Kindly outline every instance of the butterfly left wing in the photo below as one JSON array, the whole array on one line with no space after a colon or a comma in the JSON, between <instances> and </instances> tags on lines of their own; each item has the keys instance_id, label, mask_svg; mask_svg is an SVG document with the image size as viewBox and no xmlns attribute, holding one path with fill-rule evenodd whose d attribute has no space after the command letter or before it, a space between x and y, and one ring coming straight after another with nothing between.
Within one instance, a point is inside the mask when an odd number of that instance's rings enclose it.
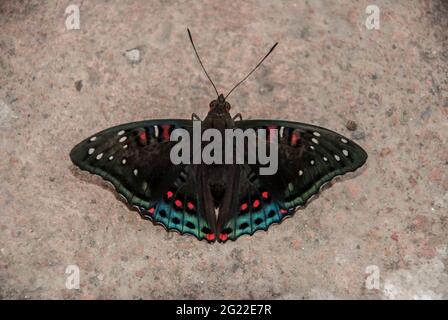
<instances>
[{"instance_id":1,"label":"butterfly left wing","mask_svg":"<svg viewBox=\"0 0 448 320\"><path fill-rule=\"evenodd\" d=\"M181 128L190 132L192 128L192 121L186 120L151 120L120 125L100 132L83 141L73 148L70 154L72 162L82 169L98 175L113 184L119 194L123 196L129 204L137 208L142 216L164 226L168 230L173 230L194 235L200 240L215 241L212 231L215 221L204 213L200 195L199 166L191 165L174 165L170 159L170 151L175 142L169 141L171 132L175 129Z\"/></svg>"},{"instance_id":2,"label":"butterfly left wing","mask_svg":"<svg viewBox=\"0 0 448 320\"><path fill-rule=\"evenodd\" d=\"M279 134L278 147L278 171L273 175L259 175L259 165L241 165L238 190L235 194L237 205L233 206L232 212L222 213L225 218L219 225L220 238L222 242L228 239L235 240L240 236L246 234L252 235L257 230L267 230L272 224L281 222L285 218L292 215L298 206L304 206L311 196L319 192L321 187L335 177L355 170L363 165L367 158L367 153L356 143L337 133L327 129L307 124L287 121L257 120L235 121L236 128L244 129L266 129L268 141L271 130L276 129Z\"/></svg>"}]
</instances>

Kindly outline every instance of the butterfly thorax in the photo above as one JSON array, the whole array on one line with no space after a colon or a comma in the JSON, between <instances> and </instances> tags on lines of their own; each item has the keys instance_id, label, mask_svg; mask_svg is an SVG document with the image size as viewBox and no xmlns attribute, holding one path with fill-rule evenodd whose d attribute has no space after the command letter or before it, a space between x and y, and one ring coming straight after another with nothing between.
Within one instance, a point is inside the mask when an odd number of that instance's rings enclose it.
<instances>
[{"instance_id":1,"label":"butterfly thorax","mask_svg":"<svg viewBox=\"0 0 448 320\"><path fill-rule=\"evenodd\" d=\"M209 106L209 111L207 116L204 120L203 126L203 130L213 128L217 129L222 132L226 129L234 128L234 123L231 116L229 112L232 106L227 102L222 94L220 94L217 99L212 101Z\"/></svg>"}]
</instances>

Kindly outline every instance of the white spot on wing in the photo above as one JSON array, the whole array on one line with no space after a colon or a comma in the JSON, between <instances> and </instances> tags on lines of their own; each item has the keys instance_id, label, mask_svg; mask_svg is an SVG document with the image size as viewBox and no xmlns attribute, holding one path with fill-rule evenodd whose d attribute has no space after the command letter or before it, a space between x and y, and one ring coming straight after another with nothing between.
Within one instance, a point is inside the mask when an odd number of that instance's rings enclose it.
<instances>
[{"instance_id":1,"label":"white spot on wing","mask_svg":"<svg viewBox=\"0 0 448 320\"><path fill-rule=\"evenodd\" d=\"M91 143L92 142L96 140L97 138L98 137L94 136L90 138Z\"/></svg>"},{"instance_id":2,"label":"white spot on wing","mask_svg":"<svg viewBox=\"0 0 448 320\"><path fill-rule=\"evenodd\" d=\"M348 143L348 140L344 139L346 138L341 138L341 141L344 143Z\"/></svg>"},{"instance_id":3,"label":"white spot on wing","mask_svg":"<svg viewBox=\"0 0 448 320\"><path fill-rule=\"evenodd\" d=\"M124 134L125 132L126 131L122 130L118 132L119 137L120 136Z\"/></svg>"},{"instance_id":4,"label":"white spot on wing","mask_svg":"<svg viewBox=\"0 0 448 320\"><path fill-rule=\"evenodd\" d=\"M98 160L100 160L102 158L103 154L104 153L101 153L97 155L96 158Z\"/></svg>"},{"instance_id":5,"label":"white spot on wing","mask_svg":"<svg viewBox=\"0 0 448 320\"><path fill-rule=\"evenodd\" d=\"M159 129L157 125L154 125L155 134L154 132L154 134L157 139L159 135Z\"/></svg>"},{"instance_id":6,"label":"white spot on wing","mask_svg":"<svg viewBox=\"0 0 448 320\"><path fill-rule=\"evenodd\" d=\"M122 162L121 162L123 165L126 164L126 159L122 159Z\"/></svg>"},{"instance_id":7,"label":"white spot on wing","mask_svg":"<svg viewBox=\"0 0 448 320\"><path fill-rule=\"evenodd\" d=\"M315 137L320 137L320 134L317 132L313 132L313 135L317 136Z\"/></svg>"},{"instance_id":8,"label":"white spot on wing","mask_svg":"<svg viewBox=\"0 0 448 320\"><path fill-rule=\"evenodd\" d=\"M319 143L317 139L315 138L313 138L311 139L313 143L318 144Z\"/></svg>"},{"instance_id":9,"label":"white spot on wing","mask_svg":"<svg viewBox=\"0 0 448 320\"><path fill-rule=\"evenodd\" d=\"M122 147L125 149L129 148L128 147L128 145L126 144Z\"/></svg>"},{"instance_id":10,"label":"white spot on wing","mask_svg":"<svg viewBox=\"0 0 448 320\"><path fill-rule=\"evenodd\" d=\"M340 157L338 155L334 155L334 158L337 160L335 161L340 161Z\"/></svg>"},{"instance_id":11,"label":"white spot on wing","mask_svg":"<svg viewBox=\"0 0 448 320\"><path fill-rule=\"evenodd\" d=\"M128 137L124 136L123 137L119 139L119 141L120 143L125 141L127 138Z\"/></svg>"},{"instance_id":12,"label":"white spot on wing","mask_svg":"<svg viewBox=\"0 0 448 320\"><path fill-rule=\"evenodd\" d=\"M310 162L311 165L314 165L315 163L314 159L313 161L312 159Z\"/></svg>"},{"instance_id":13,"label":"white spot on wing","mask_svg":"<svg viewBox=\"0 0 448 320\"><path fill-rule=\"evenodd\" d=\"M112 155L108 158L110 161L114 159L114 156Z\"/></svg>"},{"instance_id":14,"label":"white spot on wing","mask_svg":"<svg viewBox=\"0 0 448 320\"><path fill-rule=\"evenodd\" d=\"M342 152L344 155L345 156L347 157L349 153L347 150L343 149Z\"/></svg>"},{"instance_id":15,"label":"white spot on wing","mask_svg":"<svg viewBox=\"0 0 448 320\"><path fill-rule=\"evenodd\" d=\"M299 170L299 176L302 176L303 175L303 171L301 170Z\"/></svg>"},{"instance_id":16,"label":"white spot on wing","mask_svg":"<svg viewBox=\"0 0 448 320\"><path fill-rule=\"evenodd\" d=\"M311 151L312 150L315 150L315 147L314 146L310 146Z\"/></svg>"},{"instance_id":17,"label":"white spot on wing","mask_svg":"<svg viewBox=\"0 0 448 320\"><path fill-rule=\"evenodd\" d=\"M136 177L138 174L138 170L136 169L134 169L133 172Z\"/></svg>"},{"instance_id":18,"label":"white spot on wing","mask_svg":"<svg viewBox=\"0 0 448 320\"><path fill-rule=\"evenodd\" d=\"M280 126L280 133L279 131L280 137L282 137L284 136L284 129L286 129L282 126L281 128Z\"/></svg>"},{"instance_id":19,"label":"white spot on wing","mask_svg":"<svg viewBox=\"0 0 448 320\"><path fill-rule=\"evenodd\" d=\"M93 152L96 150L94 148L90 148L88 151L89 156L90 155L94 153Z\"/></svg>"},{"instance_id":20,"label":"white spot on wing","mask_svg":"<svg viewBox=\"0 0 448 320\"><path fill-rule=\"evenodd\" d=\"M326 157L323 157L323 159L326 163L328 160Z\"/></svg>"}]
</instances>

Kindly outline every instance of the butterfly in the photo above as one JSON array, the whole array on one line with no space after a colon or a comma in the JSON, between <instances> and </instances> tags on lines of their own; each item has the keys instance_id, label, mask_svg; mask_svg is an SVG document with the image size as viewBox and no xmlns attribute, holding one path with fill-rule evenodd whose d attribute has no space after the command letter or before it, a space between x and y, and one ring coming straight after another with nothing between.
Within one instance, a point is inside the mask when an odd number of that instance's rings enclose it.
<instances>
[{"instance_id":1,"label":"butterfly","mask_svg":"<svg viewBox=\"0 0 448 320\"><path fill-rule=\"evenodd\" d=\"M319 192L322 186L336 177L360 168L367 161L367 153L353 141L329 129L298 122L275 120L243 120L240 114L230 117L231 104L226 100L230 93L254 72L276 47L277 42L249 74L232 88L226 96L219 93L204 67L194 44L190 31L186 29L197 58L218 97L210 103L208 115L201 123L203 129L215 128L221 131L225 129L264 129L268 133L265 139L269 139L269 132L276 129L278 133L278 171L272 175L259 175L257 164L173 164L170 158L170 152L176 142L169 140L173 130L182 129L192 133L193 122L201 119L194 113L191 120L181 119L148 120L115 126L92 135L74 147L70 153L71 161L81 169L100 176L113 184L117 192L123 196L131 206L136 207L142 217L163 226L169 231L193 235L198 239L210 242L224 242L237 239L243 235L251 235L260 230L267 230L271 225L276 224L293 215L297 208L305 205L310 198Z\"/></svg>"}]
</instances>

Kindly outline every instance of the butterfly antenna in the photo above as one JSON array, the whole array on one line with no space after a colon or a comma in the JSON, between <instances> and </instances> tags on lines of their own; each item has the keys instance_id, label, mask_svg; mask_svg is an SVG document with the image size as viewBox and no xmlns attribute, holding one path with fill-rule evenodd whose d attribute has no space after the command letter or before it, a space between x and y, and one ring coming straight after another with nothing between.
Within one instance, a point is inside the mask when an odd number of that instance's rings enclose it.
<instances>
[{"instance_id":1,"label":"butterfly antenna","mask_svg":"<svg viewBox=\"0 0 448 320\"><path fill-rule=\"evenodd\" d=\"M207 77L211 83L218 97L219 95L219 94L215 85L208 74L199 56L193 41L191 33L189 29L187 28L188 33L189 37L190 40L196 55L199 62L201 66Z\"/></svg>"},{"instance_id":2,"label":"butterfly antenna","mask_svg":"<svg viewBox=\"0 0 448 320\"><path fill-rule=\"evenodd\" d=\"M257 65L248 73L246 77L245 77L233 87L230 91L225 97L226 98L242 83L260 66L263 62L273 51L278 44L278 42L273 45L273 46L269 51Z\"/></svg>"}]
</instances>

